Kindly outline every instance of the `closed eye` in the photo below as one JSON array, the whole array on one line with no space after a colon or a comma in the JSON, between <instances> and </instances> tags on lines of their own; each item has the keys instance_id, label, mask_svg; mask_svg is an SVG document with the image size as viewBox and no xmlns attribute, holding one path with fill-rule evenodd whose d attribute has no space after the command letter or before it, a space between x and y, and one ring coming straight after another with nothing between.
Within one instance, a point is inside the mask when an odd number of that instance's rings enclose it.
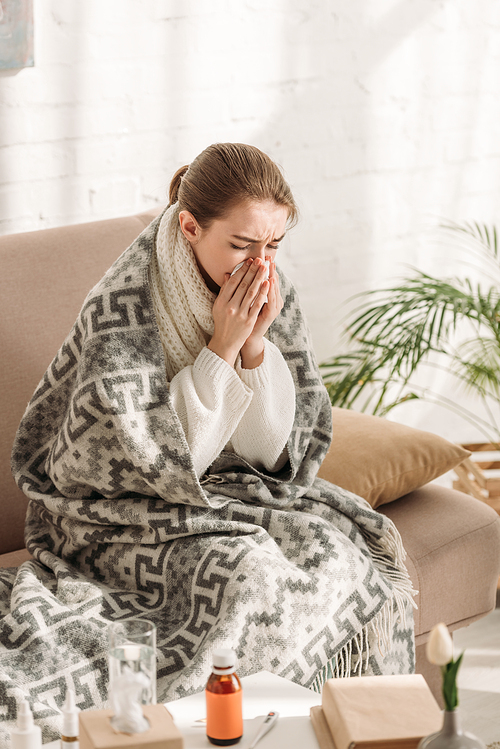
<instances>
[{"instance_id":1,"label":"closed eye","mask_svg":"<svg viewBox=\"0 0 500 749\"><path fill-rule=\"evenodd\" d=\"M251 245L249 245L242 247L236 245L232 243L230 243L231 248L237 250L241 251L245 251L249 249ZM276 251L279 249L279 245L274 245L270 244L266 246L271 250Z\"/></svg>"}]
</instances>

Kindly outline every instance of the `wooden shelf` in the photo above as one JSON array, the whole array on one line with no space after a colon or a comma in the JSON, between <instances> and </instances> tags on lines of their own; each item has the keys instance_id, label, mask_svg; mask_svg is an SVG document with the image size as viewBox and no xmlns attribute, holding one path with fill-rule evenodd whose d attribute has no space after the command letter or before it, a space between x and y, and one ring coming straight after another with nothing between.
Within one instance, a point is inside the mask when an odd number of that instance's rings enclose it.
<instances>
[{"instance_id":1,"label":"wooden shelf","mask_svg":"<svg viewBox=\"0 0 500 749\"><path fill-rule=\"evenodd\" d=\"M466 459L459 465L455 467L454 471L458 478L453 483L453 488L469 494L486 503L500 515L500 474L496 473L500 471L500 445L489 443L474 443L461 445L473 455ZM494 454L487 460L481 460L481 452L486 452ZM497 606L499 605L500 587L500 577L497 583Z\"/></svg>"},{"instance_id":2,"label":"wooden shelf","mask_svg":"<svg viewBox=\"0 0 500 749\"><path fill-rule=\"evenodd\" d=\"M500 467L500 445L489 443L474 443L461 445L474 454L453 469L458 478L452 483L454 488L469 494L488 504L500 514ZM481 460L481 452L493 453L492 457L486 460Z\"/></svg>"}]
</instances>

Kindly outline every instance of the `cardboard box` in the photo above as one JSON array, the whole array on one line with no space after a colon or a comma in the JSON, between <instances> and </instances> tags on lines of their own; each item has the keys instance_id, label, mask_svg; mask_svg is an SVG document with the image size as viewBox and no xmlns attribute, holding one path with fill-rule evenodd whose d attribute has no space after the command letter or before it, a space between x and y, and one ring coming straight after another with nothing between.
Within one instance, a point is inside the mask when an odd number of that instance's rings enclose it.
<instances>
[{"instance_id":1,"label":"cardboard box","mask_svg":"<svg viewBox=\"0 0 500 749\"><path fill-rule=\"evenodd\" d=\"M326 725L337 749L416 749L420 740L430 734L440 730L442 723L442 713L422 675L369 676L327 680L322 689L322 708L311 708L317 712L322 711L325 721L320 714L314 716L313 723L320 746L328 747ZM323 745L321 741L319 732L323 737Z\"/></svg>"},{"instance_id":2,"label":"cardboard box","mask_svg":"<svg viewBox=\"0 0 500 749\"><path fill-rule=\"evenodd\" d=\"M114 714L112 710L84 711L79 712L79 728L80 732L79 741L80 749L119 749L136 747L138 749L184 749L184 740L167 709L161 704L143 706L143 713L150 723L150 729L140 734L128 734L117 732L112 726L110 720Z\"/></svg>"}]
</instances>

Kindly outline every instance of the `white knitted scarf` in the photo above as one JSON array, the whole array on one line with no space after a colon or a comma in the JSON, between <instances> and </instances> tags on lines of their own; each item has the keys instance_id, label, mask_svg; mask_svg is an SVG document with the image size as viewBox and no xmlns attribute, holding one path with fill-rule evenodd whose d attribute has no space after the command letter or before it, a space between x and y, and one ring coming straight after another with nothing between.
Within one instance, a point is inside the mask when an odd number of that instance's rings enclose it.
<instances>
[{"instance_id":1,"label":"white knitted scarf","mask_svg":"<svg viewBox=\"0 0 500 749\"><path fill-rule=\"evenodd\" d=\"M167 209L161 220L156 239L156 250L153 254L149 269L149 282L162 345L165 353L167 380L170 381L180 370L194 362L201 350L209 341L213 334L214 328L212 309L216 295L209 290L200 272L191 246L182 233L179 222L179 207L177 203Z\"/></svg>"}]
</instances>

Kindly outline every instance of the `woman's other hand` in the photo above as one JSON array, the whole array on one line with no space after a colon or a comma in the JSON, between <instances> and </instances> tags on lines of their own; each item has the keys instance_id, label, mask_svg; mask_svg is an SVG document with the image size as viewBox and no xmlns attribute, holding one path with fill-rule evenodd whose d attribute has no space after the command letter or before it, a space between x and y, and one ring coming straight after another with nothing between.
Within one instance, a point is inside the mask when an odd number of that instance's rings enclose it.
<instances>
[{"instance_id":1,"label":"woman's other hand","mask_svg":"<svg viewBox=\"0 0 500 749\"><path fill-rule=\"evenodd\" d=\"M272 323L280 313L283 307L283 300L281 296L278 277L275 264L269 257L265 259L270 260L269 271L269 287L267 293L268 301L262 305L251 333L241 348L242 367L246 369L252 369L260 365L263 359L264 345L263 337Z\"/></svg>"},{"instance_id":2,"label":"woman's other hand","mask_svg":"<svg viewBox=\"0 0 500 749\"><path fill-rule=\"evenodd\" d=\"M242 267L232 275L227 274L213 307L214 333L207 347L233 366L241 350L243 368L253 368L262 362L264 346L262 338L271 323L279 313L283 304L279 291L274 263L270 263L270 274L268 282L266 278L266 266L260 258L247 260ZM274 288L278 287L279 301ZM249 345L245 348L249 339Z\"/></svg>"}]
</instances>

